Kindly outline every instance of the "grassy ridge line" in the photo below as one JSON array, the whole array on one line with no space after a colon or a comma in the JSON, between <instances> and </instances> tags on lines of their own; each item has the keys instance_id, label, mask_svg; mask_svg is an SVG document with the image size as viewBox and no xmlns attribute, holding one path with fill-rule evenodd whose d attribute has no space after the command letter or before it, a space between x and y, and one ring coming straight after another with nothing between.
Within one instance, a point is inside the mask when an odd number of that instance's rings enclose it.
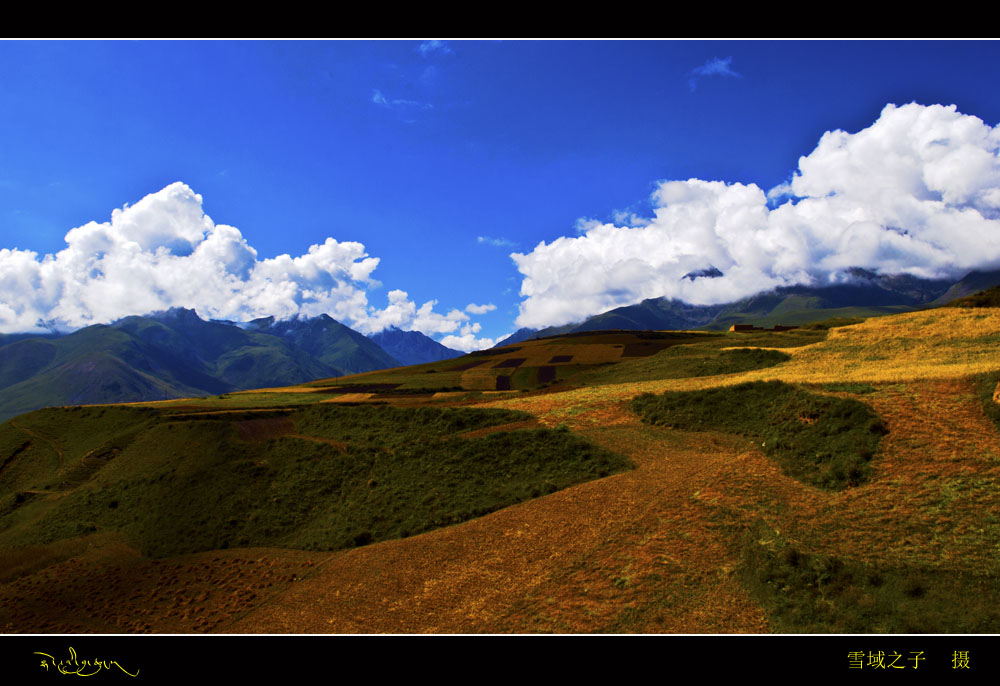
<instances>
[{"instance_id":1,"label":"grassy ridge line","mask_svg":"<svg viewBox=\"0 0 1000 686\"><path fill-rule=\"evenodd\" d=\"M38 410L18 417L0 426L0 450L7 451L10 440L16 443L24 437L29 439L31 446L8 466L0 478L0 490L42 488L56 489L69 471L78 469L81 461L85 456L106 446L120 449L140 431L156 419L156 413L148 409L114 406L76 406ZM44 452L51 452L52 459L38 459Z\"/></svg>"},{"instance_id":2,"label":"grassy ridge line","mask_svg":"<svg viewBox=\"0 0 1000 686\"><path fill-rule=\"evenodd\" d=\"M305 407L294 415L296 430L301 434L323 438L331 438L357 445L395 448L418 442L440 439L470 431L531 419L531 415L524 412L504 410L480 411L457 408L418 407L405 409L386 405L375 405L366 407L326 405Z\"/></svg>"}]
</instances>

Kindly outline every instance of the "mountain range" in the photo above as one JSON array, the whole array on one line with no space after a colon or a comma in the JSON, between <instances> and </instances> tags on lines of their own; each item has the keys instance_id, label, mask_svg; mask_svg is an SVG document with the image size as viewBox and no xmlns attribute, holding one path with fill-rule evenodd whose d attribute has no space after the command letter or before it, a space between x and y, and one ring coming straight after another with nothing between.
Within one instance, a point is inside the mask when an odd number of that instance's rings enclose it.
<instances>
[{"instance_id":1,"label":"mountain range","mask_svg":"<svg viewBox=\"0 0 1000 686\"><path fill-rule=\"evenodd\" d=\"M230 391L295 384L317 379L408 365L382 349L376 342L327 316L283 320L267 317L244 323L202 320L193 309L176 308L143 316L129 316L108 325L93 325L69 334L0 334L0 420L45 406L142 401L222 394ZM418 332L405 332L415 351L440 345Z\"/></svg>"},{"instance_id":2,"label":"mountain range","mask_svg":"<svg viewBox=\"0 0 1000 686\"><path fill-rule=\"evenodd\" d=\"M418 332L391 327L366 337L326 315L278 320L270 316L243 323L201 319L193 309L174 308L148 315L126 317L111 324L90 326L69 334L0 334L0 421L34 409L49 406L142 401L223 394L232 391L291 385L318 379L445 360L463 355ZM904 275L883 275L859 268L846 271L847 282L833 286L784 286L727 304L693 305L672 298L655 298L605 312L578 323L542 329L522 329L498 343L498 347L530 339L576 332L603 330L725 330L734 324L793 325L838 317L868 317L939 306L1000 284L1000 271L970 273L957 282ZM721 272L704 269L685 278L717 278Z\"/></svg>"},{"instance_id":3,"label":"mountain range","mask_svg":"<svg viewBox=\"0 0 1000 686\"><path fill-rule=\"evenodd\" d=\"M462 356L463 352L451 349L416 331L404 331L394 326L391 326L378 333L369 334L368 337L386 352L406 366L451 359Z\"/></svg>"},{"instance_id":4,"label":"mountain range","mask_svg":"<svg viewBox=\"0 0 1000 686\"><path fill-rule=\"evenodd\" d=\"M1000 271L971 272L957 282L946 279L926 279L906 274L885 275L861 268L852 268L845 272L846 282L827 286L787 286L759 293L735 302L712 305L692 305L673 298L651 298L634 305L616 308L575 323L539 329L523 328L497 343L499 347L531 339L576 332L619 329L624 330L726 330L735 324L751 324L768 328L778 324L796 325L839 317L869 317L939 306L1000 284ZM722 272L705 270L701 273L688 274L685 278L717 278Z\"/></svg>"}]
</instances>

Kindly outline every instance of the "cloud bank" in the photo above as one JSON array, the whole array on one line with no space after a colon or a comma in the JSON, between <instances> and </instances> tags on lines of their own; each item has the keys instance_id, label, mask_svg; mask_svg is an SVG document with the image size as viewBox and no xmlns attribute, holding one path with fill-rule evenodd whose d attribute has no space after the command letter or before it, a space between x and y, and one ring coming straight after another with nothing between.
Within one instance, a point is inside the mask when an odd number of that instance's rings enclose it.
<instances>
[{"instance_id":1,"label":"cloud bank","mask_svg":"<svg viewBox=\"0 0 1000 686\"><path fill-rule=\"evenodd\" d=\"M842 272L853 265L889 273L907 273L924 277L959 277L972 269L1000 269L1000 126L992 128L976 117L962 114L953 106L911 104L899 107L887 104L876 122L853 135L840 130L825 132L814 151L801 158L791 181L766 193L756 185L694 179L661 182L653 193L654 217L621 226L591 222L581 225L581 235L538 244L531 252L510 254L523 278L518 326L541 327L579 321L591 315L648 298L668 296L696 304L726 303L779 285L832 283L845 278ZM723 272L723 277L684 279L685 275L714 267Z\"/></svg>"},{"instance_id":2,"label":"cloud bank","mask_svg":"<svg viewBox=\"0 0 1000 686\"><path fill-rule=\"evenodd\" d=\"M201 317L245 321L270 314L282 319L297 315L310 317L325 313L364 333L379 331L389 325L430 334L457 334L464 351L493 345L492 339L476 339L479 325L471 323L469 315L455 308L446 314L436 313L433 299L418 307L402 289L388 292L388 305L382 310L368 305L367 290L382 285L371 276L380 259L368 255L362 243L327 239L296 258L286 254L261 260L236 227L215 223L202 211L202 197L179 181L130 205L113 211L109 222L91 222L66 233L66 249L44 256L28 250L0 249L0 332L23 332L50 329L66 331L127 316L181 306L195 309ZM475 304L469 311L478 314Z\"/></svg>"}]
</instances>

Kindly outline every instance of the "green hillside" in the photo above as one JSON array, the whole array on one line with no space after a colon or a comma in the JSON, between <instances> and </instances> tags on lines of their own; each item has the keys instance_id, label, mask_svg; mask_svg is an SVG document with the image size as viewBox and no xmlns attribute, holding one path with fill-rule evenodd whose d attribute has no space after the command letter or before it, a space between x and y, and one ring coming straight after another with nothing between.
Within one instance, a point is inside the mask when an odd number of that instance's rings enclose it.
<instances>
[{"instance_id":1,"label":"green hillside","mask_svg":"<svg viewBox=\"0 0 1000 686\"><path fill-rule=\"evenodd\" d=\"M80 404L128 402L220 394L237 390L288 385L316 379L397 366L398 362L365 337L327 317L274 323L273 319L246 330L232 324L201 320L194 311L179 308L153 315L128 317L109 325L93 325L61 337L5 337L0 352L0 420L41 407Z\"/></svg>"},{"instance_id":2,"label":"green hillside","mask_svg":"<svg viewBox=\"0 0 1000 686\"><path fill-rule=\"evenodd\" d=\"M400 362L383 350L368 338L324 314L312 319L293 319L285 321L276 321L271 317L255 321L249 330L279 337L320 363L339 370L345 374L359 373L377 369L401 366ZM316 378L321 375L312 375Z\"/></svg>"},{"instance_id":3,"label":"green hillside","mask_svg":"<svg viewBox=\"0 0 1000 686\"><path fill-rule=\"evenodd\" d=\"M929 306L941 306L967 297L1000 285L1000 270L985 272L973 271L949 288L943 295L931 302Z\"/></svg>"},{"instance_id":4,"label":"green hillside","mask_svg":"<svg viewBox=\"0 0 1000 686\"><path fill-rule=\"evenodd\" d=\"M997 286L957 299L945 305L951 307L973 308L978 307L989 307L991 308L1000 307L1000 286Z\"/></svg>"},{"instance_id":5,"label":"green hillside","mask_svg":"<svg viewBox=\"0 0 1000 686\"><path fill-rule=\"evenodd\" d=\"M221 548L270 546L320 550L336 550L414 534L466 520L518 502L629 468L629 462L567 431L547 429L501 430L474 437L465 434L531 419L526 413L498 410L321 405L295 409L227 414L177 413L120 407L46 409L27 414L0 427L0 547L46 544L97 532L117 534L148 556L161 557Z\"/></svg>"}]
</instances>

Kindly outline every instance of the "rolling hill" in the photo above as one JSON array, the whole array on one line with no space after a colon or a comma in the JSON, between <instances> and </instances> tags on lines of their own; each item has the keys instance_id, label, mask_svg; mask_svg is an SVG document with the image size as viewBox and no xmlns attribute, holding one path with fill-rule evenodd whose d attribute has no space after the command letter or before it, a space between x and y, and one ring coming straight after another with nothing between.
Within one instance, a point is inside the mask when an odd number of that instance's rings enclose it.
<instances>
[{"instance_id":1,"label":"rolling hill","mask_svg":"<svg viewBox=\"0 0 1000 686\"><path fill-rule=\"evenodd\" d=\"M0 425L0 622L6 632L523 633L996 633L1000 628L995 552L1000 543L1000 407L992 399L1000 378L1000 309L953 307L886 315L839 327L836 322L779 332L587 331L519 343L453 359L274 388L152 403L37 410ZM45 350L24 349L25 360L46 358Z\"/></svg>"}]
</instances>

